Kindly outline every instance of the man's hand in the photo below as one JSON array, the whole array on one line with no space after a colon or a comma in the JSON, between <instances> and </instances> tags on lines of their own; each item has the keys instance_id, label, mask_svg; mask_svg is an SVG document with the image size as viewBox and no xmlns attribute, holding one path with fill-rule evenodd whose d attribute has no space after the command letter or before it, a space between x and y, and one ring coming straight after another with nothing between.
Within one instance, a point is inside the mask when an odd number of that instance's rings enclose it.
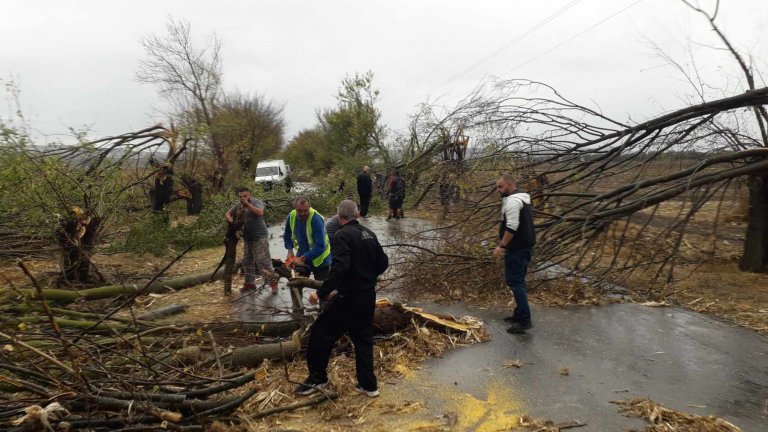
<instances>
[{"instance_id":1,"label":"man's hand","mask_svg":"<svg viewBox=\"0 0 768 432\"><path fill-rule=\"evenodd\" d=\"M292 263L292 266L301 265L305 265L305 262L306 260L304 256L299 256L301 257L296 257Z\"/></svg>"},{"instance_id":2,"label":"man's hand","mask_svg":"<svg viewBox=\"0 0 768 432\"><path fill-rule=\"evenodd\" d=\"M317 305L319 302L319 298L316 291L313 291L309 296L308 300L311 305Z\"/></svg>"},{"instance_id":3,"label":"man's hand","mask_svg":"<svg viewBox=\"0 0 768 432\"><path fill-rule=\"evenodd\" d=\"M500 247L501 246L498 246L493 250L492 255L495 258L500 258L505 253L505 249Z\"/></svg>"},{"instance_id":4,"label":"man's hand","mask_svg":"<svg viewBox=\"0 0 768 432\"><path fill-rule=\"evenodd\" d=\"M286 259L285 261L289 261L294 255L293 250L288 250L287 254Z\"/></svg>"}]
</instances>

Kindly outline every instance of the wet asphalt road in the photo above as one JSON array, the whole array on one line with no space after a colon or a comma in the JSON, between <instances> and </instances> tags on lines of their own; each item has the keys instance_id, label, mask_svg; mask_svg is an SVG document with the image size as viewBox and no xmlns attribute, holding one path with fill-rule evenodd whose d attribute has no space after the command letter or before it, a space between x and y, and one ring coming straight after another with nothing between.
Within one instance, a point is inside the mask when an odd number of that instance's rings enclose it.
<instances>
[{"instance_id":1,"label":"wet asphalt road","mask_svg":"<svg viewBox=\"0 0 768 432\"><path fill-rule=\"evenodd\" d=\"M235 302L235 314L242 321L258 321L258 322L290 319L291 300L289 292L286 288L286 279L281 279L279 284L280 288L278 295L272 295L269 289L241 294L237 291L238 295ZM374 231L382 244L397 242L400 237L413 232L421 232L429 229L430 225L426 222L419 219L407 218L395 221L387 222L384 217L378 216L359 220ZM284 225L273 225L268 228L270 235L269 243L271 256L276 258L285 259L286 253L282 238ZM305 306L309 307L308 297L310 290L304 290Z\"/></svg>"},{"instance_id":2,"label":"wet asphalt road","mask_svg":"<svg viewBox=\"0 0 768 432\"><path fill-rule=\"evenodd\" d=\"M589 425L576 430L615 431L644 427L642 421L621 416L610 401L628 398L647 397L668 407L695 414L721 416L746 431L768 431L768 337L703 315L678 308L658 308L629 304L588 307L551 308L533 306L534 329L525 335L509 335L502 320L510 311L470 308L463 304L447 305L421 304L427 309L436 312L479 317L486 323L492 341L448 351L443 357L427 360L421 370L396 383L397 388L383 385L384 400L405 395L414 400L421 400L427 409L414 415L432 421L447 411L467 411L477 400L483 403L487 412L476 418L468 414L456 426L456 430L490 430L507 420L497 418L499 414L528 414L557 421L578 420ZM272 314L275 309L286 309L291 305L287 290L274 296L266 292L245 297L238 302L238 314L242 320L258 321L288 318ZM365 222L375 230L383 243L393 241L405 231L425 229L424 222L412 219L388 223L381 218L372 218ZM272 256L283 258L285 254L281 239L282 227L270 227ZM520 360L526 363L521 369L505 369L502 364L511 360ZM569 368L569 376L560 375L561 368ZM463 402L458 394L472 399Z\"/></svg>"},{"instance_id":3,"label":"wet asphalt road","mask_svg":"<svg viewBox=\"0 0 768 432\"><path fill-rule=\"evenodd\" d=\"M457 349L447 353L441 358L427 361L417 379L410 380L411 391L423 394L429 402L433 385L453 387L457 392L465 392L480 400L488 400L488 388L495 386L507 387L519 402L519 412L557 421L578 420L590 426L577 430L616 431L632 427L642 429L642 422L620 416L611 401L628 398L647 397L668 407L695 414L720 416L747 431L768 431L768 338L746 329L678 308L656 308L630 304L593 307L552 308L533 307L535 328L525 335L507 334L502 319L507 312L467 308L462 305L445 306L423 305L431 310L462 316L469 314L483 319L492 338L490 342ZM501 364L514 358L527 363L521 369L505 369ZM560 375L560 368L569 368L569 376ZM431 403L435 411L440 411L440 403Z\"/></svg>"}]
</instances>

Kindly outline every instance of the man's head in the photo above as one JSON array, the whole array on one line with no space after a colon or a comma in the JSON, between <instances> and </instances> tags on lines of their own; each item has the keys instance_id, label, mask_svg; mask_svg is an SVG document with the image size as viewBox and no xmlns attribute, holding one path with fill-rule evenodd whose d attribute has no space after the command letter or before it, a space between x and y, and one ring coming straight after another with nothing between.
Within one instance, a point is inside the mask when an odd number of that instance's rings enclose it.
<instances>
[{"instance_id":1,"label":"man's head","mask_svg":"<svg viewBox=\"0 0 768 432\"><path fill-rule=\"evenodd\" d=\"M363 172L367 173L369 172L369 168L368 166L364 166L362 169Z\"/></svg>"},{"instance_id":2,"label":"man's head","mask_svg":"<svg viewBox=\"0 0 768 432\"><path fill-rule=\"evenodd\" d=\"M294 203L294 207L296 210L298 218L303 221L307 219L309 214L310 204L311 206L308 196L300 195L295 198Z\"/></svg>"},{"instance_id":3,"label":"man's head","mask_svg":"<svg viewBox=\"0 0 768 432\"><path fill-rule=\"evenodd\" d=\"M504 174L499 177L496 183L496 189L502 197L506 197L510 195L516 191L516 180L512 175L508 174Z\"/></svg>"},{"instance_id":4,"label":"man's head","mask_svg":"<svg viewBox=\"0 0 768 432\"><path fill-rule=\"evenodd\" d=\"M242 187L235 190L238 198L241 200L246 200L250 198L250 193L249 189L245 187Z\"/></svg>"},{"instance_id":5,"label":"man's head","mask_svg":"<svg viewBox=\"0 0 768 432\"><path fill-rule=\"evenodd\" d=\"M357 218L359 214L357 205L354 201L350 200L343 200L339 205L337 209L338 211L339 222L343 225Z\"/></svg>"}]
</instances>

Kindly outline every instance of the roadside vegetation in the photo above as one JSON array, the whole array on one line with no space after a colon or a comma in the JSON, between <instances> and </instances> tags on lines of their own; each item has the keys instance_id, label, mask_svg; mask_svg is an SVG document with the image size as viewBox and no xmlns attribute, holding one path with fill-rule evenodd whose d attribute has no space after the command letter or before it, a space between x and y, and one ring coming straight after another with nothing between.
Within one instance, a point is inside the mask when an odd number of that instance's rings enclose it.
<instances>
[{"instance_id":1,"label":"roadside vegetation","mask_svg":"<svg viewBox=\"0 0 768 432\"><path fill-rule=\"evenodd\" d=\"M424 227L394 235L386 246L393 263L380 288L395 298L505 305L511 300L499 264L489 253L497 240L499 201L494 182L501 173L512 172L533 198L538 235L535 261L530 271L531 300L551 306L591 305L630 300L650 306L679 306L723 317L742 326L768 333L768 91L749 53L737 51L717 26L716 13L689 6L711 25L717 47L740 74L738 89L717 90L700 82L696 71L674 65L692 82L699 82L688 103L640 122L610 118L584 101L573 101L547 84L528 80L490 81L451 108L422 105L411 117L407 131L396 132L383 123L373 71L353 71L341 80L333 105L317 109L316 122L287 140L282 106L260 93L225 92L220 42L213 34L201 45L194 43L190 23L170 20L165 33L141 38L145 53L136 80L156 87L166 100L165 123L94 138L86 131L73 131L77 143L40 146L20 108L12 118L0 118L0 298L4 299L0 324L0 392L26 396L0 415L0 424L22 413L29 400L41 403L63 393L83 426L105 431L131 424L106 412L88 417L95 404L121 413L138 407L144 423L199 430L221 417L236 429L255 425L260 417L236 417L232 412L241 406L272 414L298 409L286 394L309 322L293 317L279 330L263 323L235 323L232 302L218 299L220 274L215 271L226 229L222 216L235 200L234 190L245 185L266 204L267 222L280 225L300 190L323 215L331 216L342 198L356 199L355 176L365 164L384 178L396 168L407 182L406 217L426 220ZM461 344L483 342L487 337L478 321L429 318L390 302L378 356L392 361L380 371L388 380L403 376L418 361ZM283 158L292 168L293 190L253 184L257 162ZM173 306L169 299L189 302L187 314L160 321L140 316L155 306ZM347 412L337 406L311 420L363 419L363 405ZM627 412L645 416L664 408L646 401L631 401ZM387 206L386 194L375 190L370 212L383 215ZM10 104L19 107L23 92L11 81L7 86ZM243 392L213 400L203 397L242 387ZM337 371L336 380L350 388L351 374ZM338 355L333 364L349 369L350 359ZM50 404L47 415L53 420L64 412ZM191 285L200 287L196 294L181 291ZM408 410L408 403L389 408Z\"/></svg>"}]
</instances>

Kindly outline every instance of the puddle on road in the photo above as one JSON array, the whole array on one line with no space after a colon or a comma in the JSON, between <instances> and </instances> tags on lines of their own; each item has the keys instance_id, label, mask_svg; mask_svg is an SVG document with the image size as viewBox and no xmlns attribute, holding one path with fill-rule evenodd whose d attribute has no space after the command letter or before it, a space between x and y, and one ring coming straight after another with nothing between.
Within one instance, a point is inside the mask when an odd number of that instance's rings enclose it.
<instances>
[{"instance_id":1,"label":"puddle on road","mask_svg":"<svg viewBox=\"0 0 768 432\"><path fill-rule=\"evenodd\" d=\"M269 288L243 293L238 292L234 302L234 315L238 320L246 322L265 322L290 320L291 304L290 293L286 285L286 280L281 278L279 292L275 295L271 294ZM424 236L430 234L421 234L431 229L432 225L429 221L416 218L408 218L387 222L384 216L377 216L363 219L359 222L374 231L382 245L400 242L404 238L413 236L417 234ZM284 227L281 223L268 227L270 236L269 240L271 257L286 259L286 252L282 238ZM305 307L309 307L308 297L311 290L305 288L303 295ZM240 246L238 258L242 256L242 246ZM392 261L393 257L390 249L388 252Z\"/></svg>"}]
</instances>

